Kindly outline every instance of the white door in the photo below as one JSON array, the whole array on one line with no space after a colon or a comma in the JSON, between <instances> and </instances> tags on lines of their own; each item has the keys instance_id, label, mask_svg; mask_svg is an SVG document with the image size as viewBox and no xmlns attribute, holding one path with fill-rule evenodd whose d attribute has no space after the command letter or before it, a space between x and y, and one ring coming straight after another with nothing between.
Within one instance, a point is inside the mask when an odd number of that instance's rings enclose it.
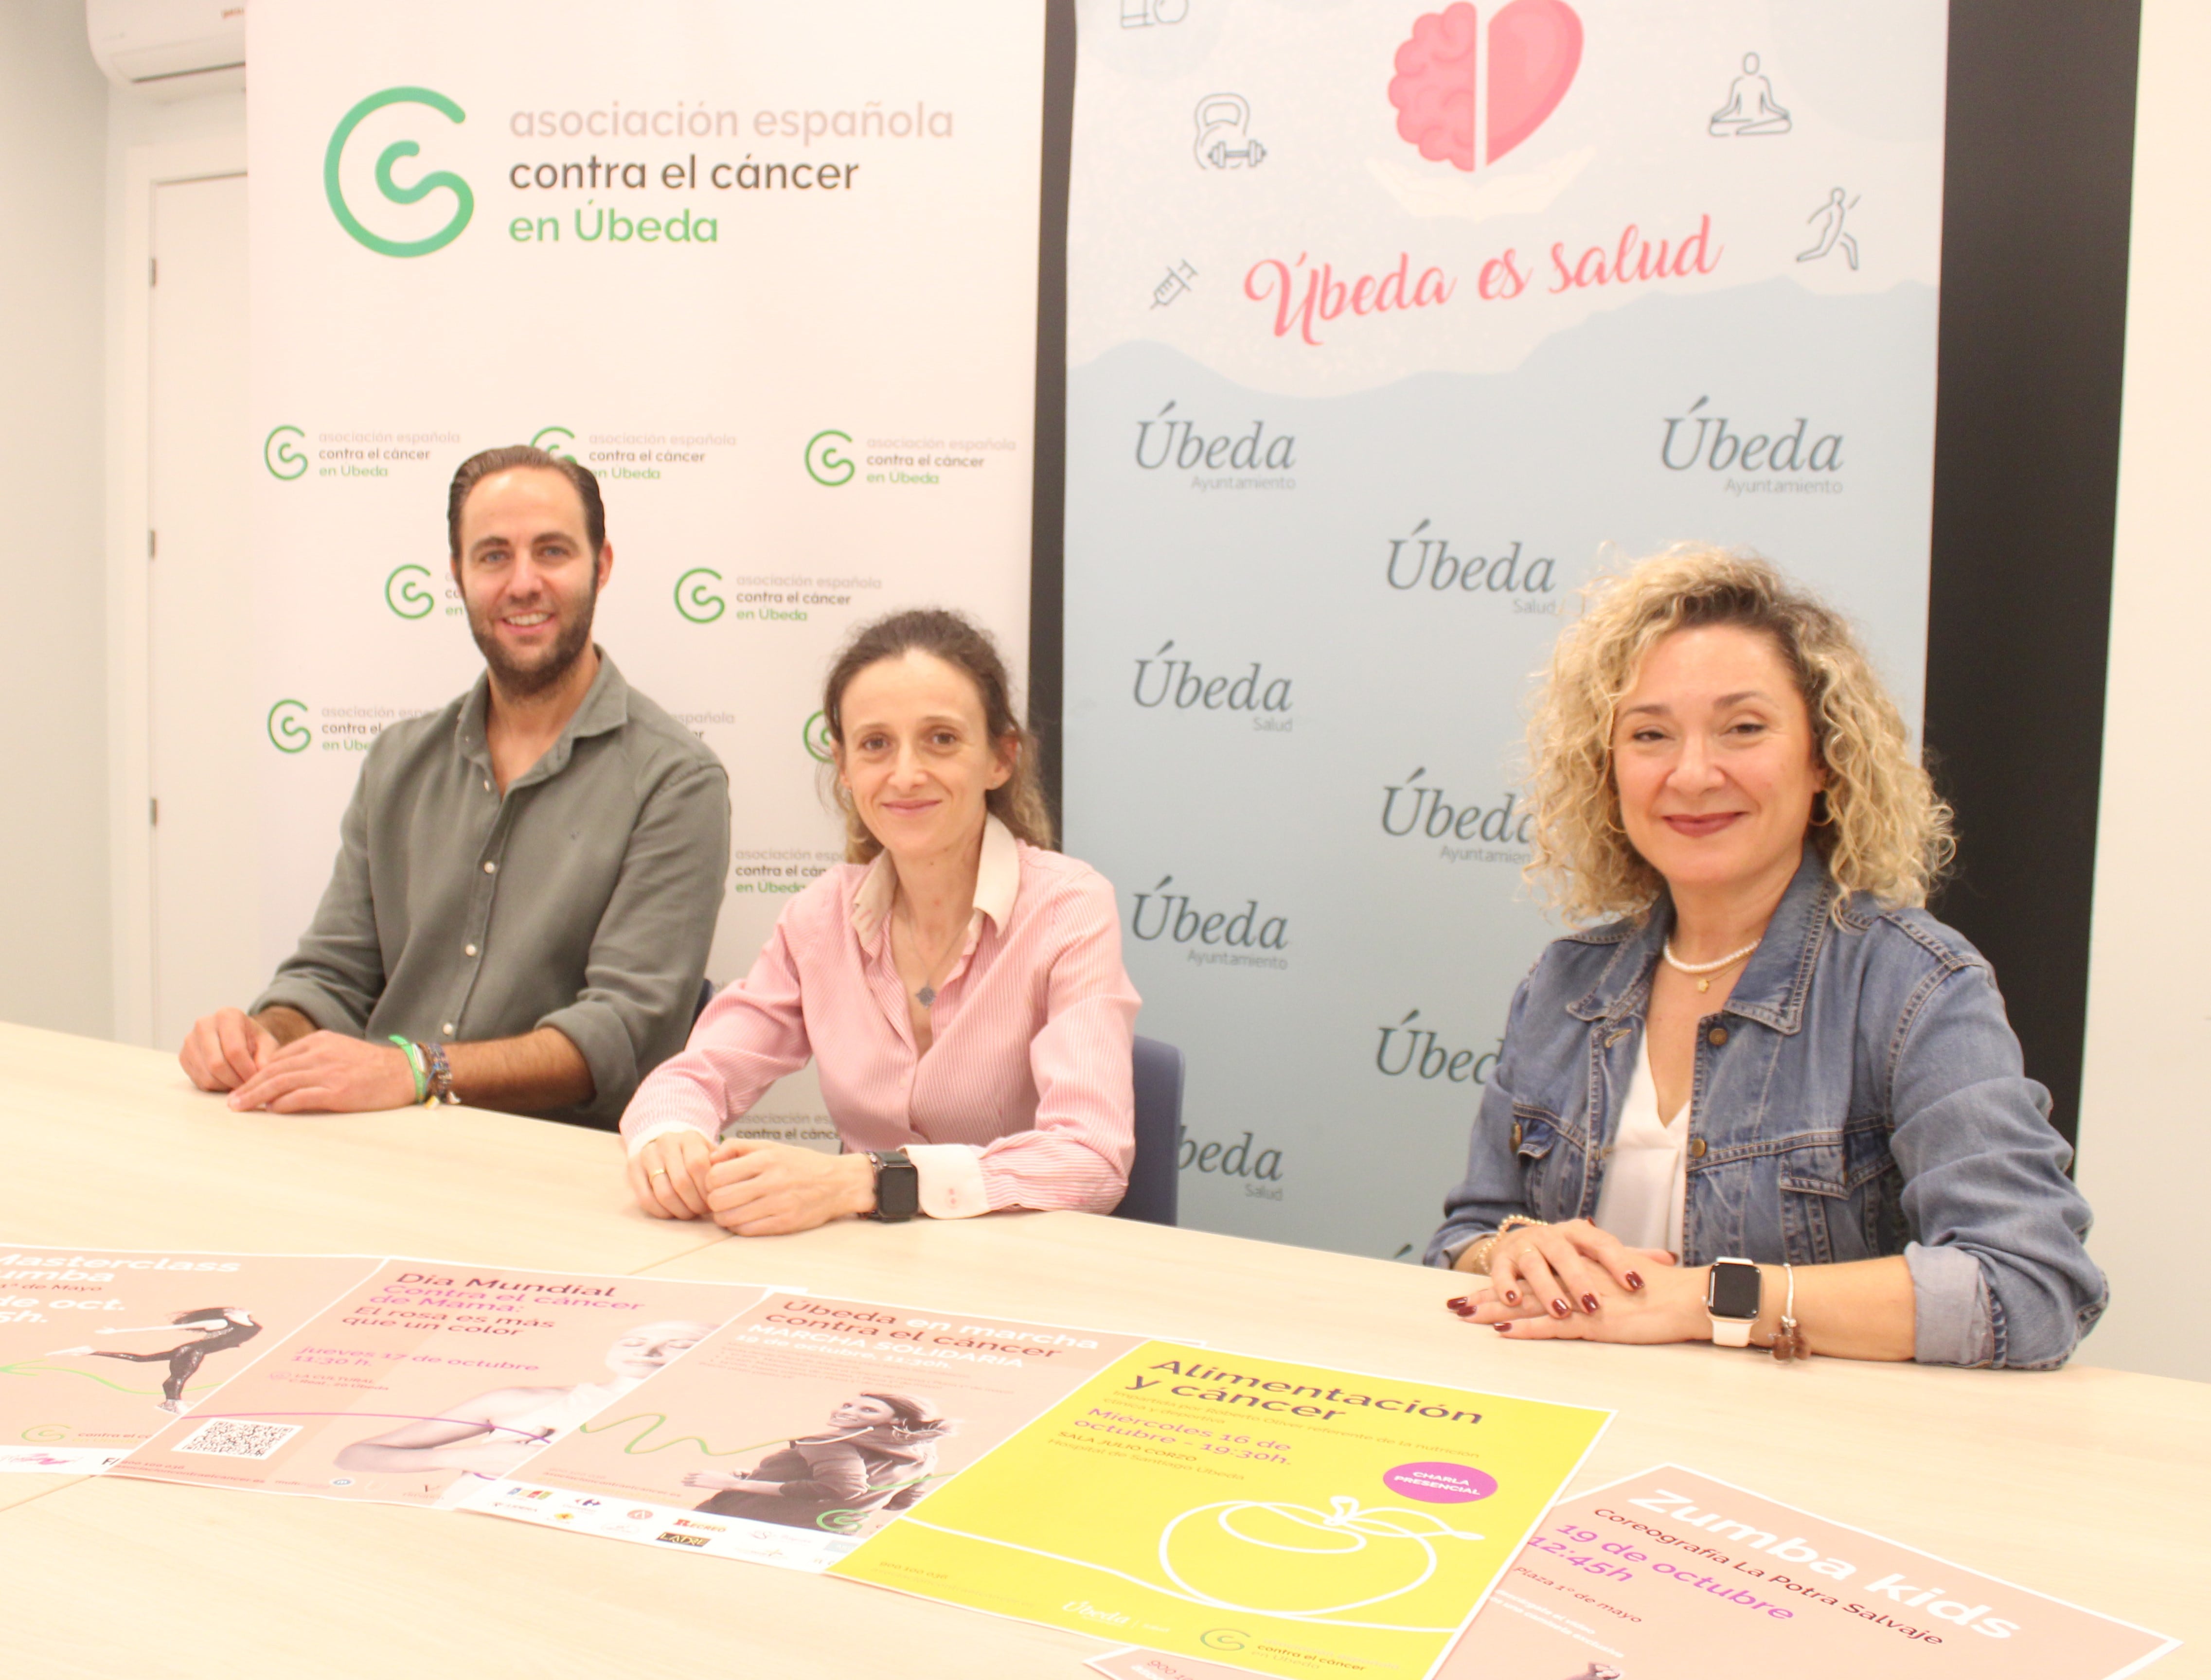
<instances>
[{"instance_id":1,"label":"white door","mask_svg":"<svg viewBox=\"0 0 2211 1680\"><path fill-rule=\"evenodd\" d=\"M246 182L243 175L156 185L153 196L149 418L148 705L154 1043L173 1049L196 1017L224 1004L245 1005L265 982L260 946L251 562L248 546Z\"/></svg>"}]
</instances>

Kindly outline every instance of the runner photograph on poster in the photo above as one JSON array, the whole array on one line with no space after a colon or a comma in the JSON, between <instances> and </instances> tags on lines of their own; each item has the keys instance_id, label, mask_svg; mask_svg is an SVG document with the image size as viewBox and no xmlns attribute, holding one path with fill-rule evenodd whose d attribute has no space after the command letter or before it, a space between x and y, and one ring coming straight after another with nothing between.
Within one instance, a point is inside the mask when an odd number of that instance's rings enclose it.
<instances>
[{"instance_id":1,"label":"runner photograph on poster","mask_svg":"<svg viewBox=\"0 0 2211 1680\"><path fill-rule=\"evenodd\" d=\"M80 1474L103 1472L175 1417L193 1411L272 1345L379 1263L370 1256L298 1256L9 1247L0 1252L0 1471Z\"/></svg>"},{"instance_id":2,"label":"runner photograph on poster","mask_svg":"<svg viewBox=\"0 0 2211 1680\"><path fill-rule=\"evenodd\" d=\"M467 1508L615 1538L820 1571L939 1492L951 1478L1137 1344L1134 1336L788 1293L772 1295L675 1366L531 1461L517 1480L482 1485L469 1495Z\"/></svg>"},{"instance_id":3,"label":"runner photograph on poster","mask_svg":"<svg viewBox=\"0 0 2211 1680\"><path fill-rule=\"evenodd\" d=\"M453 1504L624 1398L760 1297L757 1287L453 1266L445 1262L395 1259L274 1346L214 1405L163 1430L118 1465L122 1474L268 1491L439 1506Z\"/></svg>"}]
</instances>

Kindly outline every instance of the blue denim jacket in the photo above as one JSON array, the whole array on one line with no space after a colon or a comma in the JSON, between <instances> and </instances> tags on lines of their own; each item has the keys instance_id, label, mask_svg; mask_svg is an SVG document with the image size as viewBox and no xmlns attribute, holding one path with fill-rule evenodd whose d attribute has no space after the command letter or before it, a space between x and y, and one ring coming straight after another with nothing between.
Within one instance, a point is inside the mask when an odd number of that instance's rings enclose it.
<instances>
[{"instance_id":1,"label":"blue denim jacket","mask_svg":"<svg viewBox=\"0 0 2211 1680\"><path fill-rule=\"evenodd\" d=\"M1860 894L1831 916L1837 890L1810 849L1728 1001L1699 1023L1690 1109L1682 1263L1699 1266L1723 1255L1803 1266L1905 1253L1915 1282L1917 1358L1929 1363L2037 1368L2058 1366L2103 1312L2108 1288L2083 1247L2090 1209L2064 1173L2070 1151L2048 1123L2049 1092L2028 1078L1988 964L1960 935L1918 909L1888 909ZM1427 1260L1437 1265L1516 1212L1556 1222L1595 1214L1607 1155L1635 1068L1651 976L1673 917L1663 900L1641 926L1625 921L1568 935L1548 946L1513 998L1505 1042L1473 1131L1467 1180L1451 1194Z\"/></svg>"}]
</instances>

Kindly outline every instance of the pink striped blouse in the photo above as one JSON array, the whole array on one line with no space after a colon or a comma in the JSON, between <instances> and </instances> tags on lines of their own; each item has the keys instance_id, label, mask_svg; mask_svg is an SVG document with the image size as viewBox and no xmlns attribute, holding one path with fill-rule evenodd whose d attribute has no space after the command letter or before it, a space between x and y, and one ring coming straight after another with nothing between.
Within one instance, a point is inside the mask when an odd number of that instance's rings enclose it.
<instances>
[{"instance_id":1,"label":"pink striped blouse","mask_svg":"<svg viewBox=\"0 0 2211 1680\"><path fill-rule=\"evenodd\" d=\"M932 1004L932 1048L918 1054L903 985L891 957L887 918L897 881L888 856L829 869L789 903L748 977L718 994L697 1022L686 1048L642 1081L621 1125L633 1155L649 1138L684 1127L713 1138L783 1076L816 1059L827 1105L847 1150L906 1149L918 1166L922 1212L942 1218L1015 1206L1109 1212L1122 1198L1133 1152L1132 1034L1140 1000L1122 964L1117 909L1111 884L1085 863L1018 842L995 818L988 819L967 943Z\"/></svg>"}]
</instances>

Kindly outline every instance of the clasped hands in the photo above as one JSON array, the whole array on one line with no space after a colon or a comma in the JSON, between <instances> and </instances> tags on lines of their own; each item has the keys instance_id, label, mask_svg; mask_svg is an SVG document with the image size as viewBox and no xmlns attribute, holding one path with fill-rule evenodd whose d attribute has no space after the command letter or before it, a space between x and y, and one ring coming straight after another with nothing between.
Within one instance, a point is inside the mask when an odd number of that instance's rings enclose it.
<instances>
[{"instance_id":1,"label":"clasped hands","mask_svg":"<svg viewBox=\"0 0 2211 1680\"><path fill-rule=\"evenodd\" d=\"M239 1111L264 1109L276 1113L371 1111L409 1107L415 1101L414 1075L405 1054L395 1045L373 1043L342 1033L318 1030L283 1043L257 1020L231 1006L196 1021L179 1058L192 1083L206 1091L229 1091L228 1107Z\"/></svg>"},{"instance_id":2,"label":"clasped hands","mask_svg":"<svg viewBox=\"0 0 2211 1680\"><path fill-rule=\"evenodd\" d=\"M830 1155L781 1143L736 1139L714 1145L702 1133L688 1130L652 1138L629 1159L628 1184L640 1208L655 1218L711 1219L732 1233L746 1236L784 1235L809 1230L843 1217L872 1212L875 1205L873 1162L864 1154Z\"/></svg>"},{"instance_id":3,"label":"clasped hands","mask_svg":"<svg viewBox=\"0 0 2211 1680\"><path fill-rule=\"evenodd\" d=\"M1451 1306L1470 1323L1488 1325L1515 1339L1578 1339L1644 1344L1706 1339L1711 1333L1703 1300L1703 1268L1681 1268L1675 1255L1664 1250L1632 1248L1586 1219L1552 1224L1523 1225L1508 1231L1492 1247L1487 1275Z\"/></svg>"}]
</instances>

